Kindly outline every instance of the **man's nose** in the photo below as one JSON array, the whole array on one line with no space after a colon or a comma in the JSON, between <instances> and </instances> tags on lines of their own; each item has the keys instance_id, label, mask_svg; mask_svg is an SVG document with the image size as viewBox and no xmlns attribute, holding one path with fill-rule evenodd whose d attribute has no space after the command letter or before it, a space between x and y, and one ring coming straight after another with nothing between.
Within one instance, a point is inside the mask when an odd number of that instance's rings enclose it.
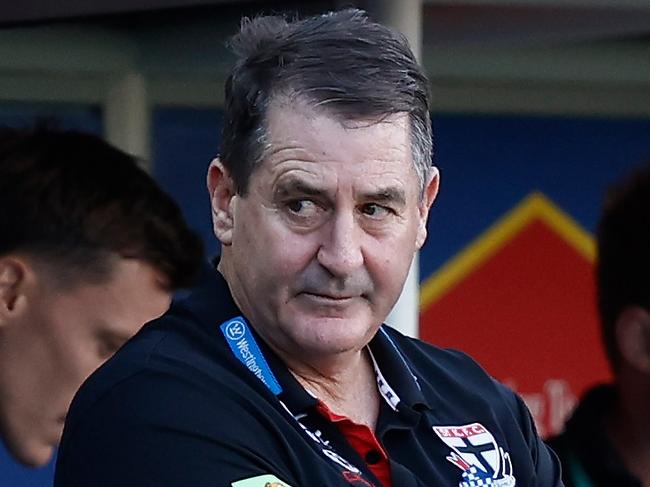
<instances>
[{"instance_id":1,"label":"man's nose","mask_svg":"<svg viewBox=\"0 0 650 487\"><path fill-rule=\"evenodd\" d=\"M329 225L325 227L317 258L319 263L335 276L342 277L348 276L363 265L364 260L361 244L363 230L358 226L354 214L350 212L341 212L334 215Z\"/></svg>"}]
</instances>

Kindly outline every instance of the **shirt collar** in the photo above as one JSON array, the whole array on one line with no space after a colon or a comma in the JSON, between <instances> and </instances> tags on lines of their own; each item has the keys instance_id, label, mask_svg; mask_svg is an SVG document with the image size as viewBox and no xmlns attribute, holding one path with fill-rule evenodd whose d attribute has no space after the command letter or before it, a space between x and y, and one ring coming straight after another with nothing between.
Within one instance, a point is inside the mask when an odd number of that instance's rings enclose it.
<instances>
[{"instance_id":1,"label":"shirt collar","mask_svg":"<svg viewBox=\"0 0 650 487\"><path fill-rule=\"evenodd\" d=\"M379 388L383 396L387 395L382 390L382 380L397 395L398 403L418 412L424 409L431 409L422 391L417 378L397 344L392 335L397 333L387 325L382 325L369 345L374 362ZM383 398L394 408L395 399ZM384 388L387 393L388 388Z\"/></svg>"},{"instance_id":2,"label":"shirt collar","mask_svg":"<svg viewBox=\"0 0 650 487\"><path fill-rule=\"evenodd\" d=\"M418 412L424 409L431 409L421 390L416 377L392 336L397 332L383 324L368 345L375 371L378 388L383 399L391 409L398 410L405 407ZM228 284L221 274L216 269L218 260L210 264L206 262L197 286L193 289L191 294L173 305L180 309L188 310L202 323L211 327L218 326L224 321L224 317L231 318L242 314L232 298ZM294 414L304 412L317 404L317 398L306 391L271 348L266 344L251 326L251 330L262 352L283 390L278 397Z\"/></svg>"},{"instance_id":3,"label":"shirt collar","mask_svg":"<svg viewBox=\"0 0 650 487\"><path fill-rule=\"evenodd\" d=\"M383 400L393 411L399 411L405 407L414 411L419 412L425 409L431 409L421 390L416 377L391 337L386 326L382 326L369 344L370 355L375 372L378 389ZM318 400L312 395L300 384L287 367L261 339L260 347L267 358L268 362L283 390L278 398L295 414L305 413L308 409L316 406Z\"/></svg>"}]
</instances>

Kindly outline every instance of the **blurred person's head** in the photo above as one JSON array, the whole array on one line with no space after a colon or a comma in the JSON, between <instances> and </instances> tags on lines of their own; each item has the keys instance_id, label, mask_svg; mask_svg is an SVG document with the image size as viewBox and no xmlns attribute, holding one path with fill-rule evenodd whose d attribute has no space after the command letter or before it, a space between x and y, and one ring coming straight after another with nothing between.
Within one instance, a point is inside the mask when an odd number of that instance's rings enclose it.
<instances>
[{"instance_id":1,"label":"blurred person's head","mask_svg":"<svg viewBox=\"0 0 650 487\"><path fill-rule=\"evenodd\" d=\"M0 436L13 455L24 464L36 466L47 462L60 438L66 413L74 394L83 381L146 322L162 314L168 307L173 290L191 285L203 260L200 239L187 226L178 207L137 164L133 158L91 135L42 129L31 132L2 129L0 133Z\"/></svg>"},{"instance_id":2,"label":"blurred person's head","mask_svg":"<svg viewBox=\"0 0 650 487\"><path fill-rule=\"evenodd\" d=\"M606 196L598 231L598 248L597 281L599 306L605 347L615 375L631 372L634 377L645 377L646 384L650 385L650 163L638 168L619 184L613 187Z\"/></svg>"}]
</instances>

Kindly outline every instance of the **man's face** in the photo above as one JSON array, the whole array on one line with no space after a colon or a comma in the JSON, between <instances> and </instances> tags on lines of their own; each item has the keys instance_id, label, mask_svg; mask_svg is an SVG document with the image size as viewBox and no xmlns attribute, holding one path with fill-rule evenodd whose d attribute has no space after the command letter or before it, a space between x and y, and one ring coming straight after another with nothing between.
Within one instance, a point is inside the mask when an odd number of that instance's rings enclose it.
<instances>
[{"instance_id":1,"label":"man's face","mask_svg":"<svg viewBox=\"0 0 650 487\"><path fill-rule=\"evenodd\" d=\"M407 115L395 116L380 122L344 122L300 105L276 104L268 110L267 129L269 150L264 161L251 175L247 196L224 196L217 181L227 184L228 176L214 163L209 177L217 235L224 244L220 269L226 276L236 302L265 340L285 355L311 360L359 350L371 339L399 296L414 254L425 241L427 212L437 190L437 172L428 184L425 197L420 200L420 185L413 166Z\"/></svg>"},{"instance_id":2,"label":"man's face","mask_svg":"<svg viewBox=\"0 0 650 487\"><path fill-rule=\"evenodd\" d=\"M26 272L16 306L21 308L12 321L6 320L0 328L0 422L2 438L16 458L25 464L37 466L47 462L60 438L66 413L73 396L84 380L146 322L162 314L169 307L170 295L161 285L157 272L149 265L136 260L119 259L113 274L102 284L80 284L69 289L59 290L51 276L44 277L35 272Z\"/></svg>"}]
</instances>

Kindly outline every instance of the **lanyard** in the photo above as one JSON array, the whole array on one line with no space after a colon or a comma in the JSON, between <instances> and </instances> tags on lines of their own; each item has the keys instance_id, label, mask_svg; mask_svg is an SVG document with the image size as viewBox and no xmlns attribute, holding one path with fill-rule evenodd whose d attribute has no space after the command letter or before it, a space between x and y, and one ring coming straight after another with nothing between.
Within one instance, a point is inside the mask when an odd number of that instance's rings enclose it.
<instances>
[{"instance_id":1,"label":"lanyard","mask_svg":"<svg viewBox=\"0 0 650 487\"><path fill-rule=\"evenodd\" d=\"M282 388L277 380L257 343L248 323L244 316L238 316L221 324L220 329L228 344L234 356L243 364L277 397L282 392ZM298 424L303 432L312 440L318 444L322 452L328 459L355 474L361 474L360 470L333 450L329 443L322 439L318 431L315 433L311 431L299 421L299 418L295 416L283 402L278 399L283 408Z\"/></svg>"},{"instance_id":2,"label":"lanyard","mask_svg":"<svg viewBox=\"0 0 650 487\"><path fill-rule=\"evenodd\" d=\"M273 394L277 396L282 392L282 388L276 378L269 366L256 341L245 318L240 316L224 322L220 327L221 331L225 338L234 356L252 372Z\"/></svg>"}]
</instances>

